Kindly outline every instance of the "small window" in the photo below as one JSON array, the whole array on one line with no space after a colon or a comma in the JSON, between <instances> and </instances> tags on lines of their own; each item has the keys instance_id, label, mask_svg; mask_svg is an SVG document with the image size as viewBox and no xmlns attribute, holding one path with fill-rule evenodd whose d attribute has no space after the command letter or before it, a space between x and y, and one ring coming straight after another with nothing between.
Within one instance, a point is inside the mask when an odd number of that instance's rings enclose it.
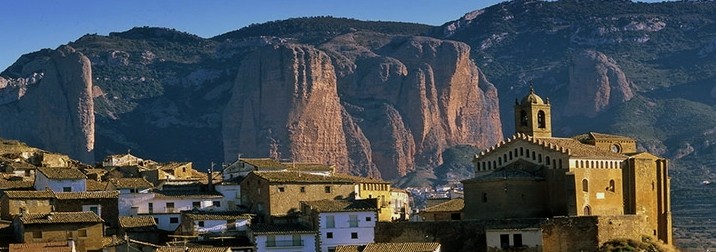
<instances>
[{"instance_id":1,"label":"small window","mask_svg":"<svg viewBox=\"0 0 716 252\"><path fill-rule=\"evenodd\" d=\"M72 192L71 187L63 187L63 192L71 192L71 190Z\"/></svg>"},{"instance_id":2,"label":"small window","mask_svg":"<svg viewBox=\"0 0 716 252\"><path fill-rule=\"evenodd\" d=\"M154 203L150 202L148 204L148 213L153 213L153 204Z\"/></svg>"},{"instance_id":3,"label":"small window","mask_svg":"<svg viewBox=\"0 0 716 252\"><path fill-rule=\"evenodd\" d=\"M326 218L326 228L335 228L335 217L332 215L327 215Z\"/></svg>"},{"instance_id":4,"label":"small window","mask_svg":"<svg viewBox=\"0 0 716 252\"><path fill-rule=\"evenodd\" d=\"M522 234L513 234L513 241L514 247L523 247L522 236Z\"/></svg>"},{"instance_id":5,"label":"small window","mask_svg":"<svg viewBox=\"0 0 716 252\"><path fill-rule=\"evenodd\" d=\"M356 232L352 232L351 235L351 239L358 239L358 233Z\"/></svg>"},{"instance_id":6,"label":"small window","mask_svg":"<svg viewBox=\"0 0 716 252\"><path fill-rule=\"evenodd\" d=\"M461 220L461 214L459 213L451 213L451 220Z\"/></svg>"},{"instance_id":7,"label":"small window","mask_svg":"<svg viewBox=\"0 0 716 252\"><path fill-rule=\"evenodd\" d=\"M42 237L42 232L40 231L33 231L32 233L32 237L36 239L41 239Z\"/></svg>"},{"instance_id":8,"label":"small window","mask_svg":"<svg viewBox=\"0 0 716 252\"><path fill-rule=\"evenodd\" d=\"M331 232L327 232L326 235L327 240L328 239L332 239L333 237L333 233Z\"/></svg>"},{"instance_id":9,"label":"small window","mask_svg":"<svg viewBox=\"0 0 716 252\"><path fill-rule=\"evenodd\" d=\"M166 204L166 208L174 208L174 203L172 202L167 202Z\"/></svg>"},{"instance_id":10,"label":"small window","mask_svg":"<svg viewBox=\"0 0 716 252\"><path fill-rule=\"evenodd\" d=\"M221 201L213 201L212 204L214 207L221 207Z\"/></svg>"},{"instance_id":11,"label":"small window","mask_svg":"<svg viewBox=\"0 0 716 252\"><path fill-rule=\"evenodd\" d=\"M200 227L204 227L205 223L204 221L198 221L198 226Z\"/></svg>"},{"instance_id":12,"label":"small window","mask_svg":"<svg viewBox=\"0 0 716 252\"><path fill-rule=\"evenodd\" d=\"M78 236L81 237L87 237L87 230L83 229L79 229L81 230L78 230Z\"/></svg>"},{"instance_id":13,"label":"small window","mask_svg":"<svg viewBox=\"0 0 716 252\"><path fill-rule=\"evenodd\" d=\"M278 187L278 192L285 192L285 187Z\"/></svg>"},{"instance_id":14,"label":"small window","mask_svg":"<svg viewBox=\"0 0 716 252\"><path fill-rule=\"evenodd\" d=\"M588 192L589 190L588 185L588 181L587 179L583 179L582 182L582 188L583 192Z\"/></svg>"},{"instance_id":15,"label":"small window","mask_svg":"<svg viewBox=\"0 0 716 252\"><path fill-rule=\"evenodd\" d=\"M487 193L483 193L482 196L482 202L487 202Z\"/></svg>"},{"instance_id":16,"label":"small window","mask_svg":"<svg viewBox=\"0 0 716 252\"><path fill-rule=\"evenodd\" d=\"M609 182L609 184L608 191L613 192L615 192L615 182L612 178Z\"/></svg>"},{"instance_id":17,"label":"small window","mask_svg":"<svg viewBox=\"0 0 716 252\"><path fill-rule=\"evenodd\" d=\"M509 234L501 234L500 237L500 245L502 249L506 249L509 248L510 245L509 240Z\"/></svg>"},{"instance_id":18,"label":"small window","mask_svg":"<svg viewBox=\"0 0 716 252\"><path fill-rule=\"evenodd\" d=\"M371 217L367 217L366 216L365 221L368 222L372 221L372 218Z\"/></svg>"},{"instance_id":19,"label":"small window","mask_svg":"<svg viewBox=\"0 0 716 252\"><path fill-rule=\"evenodd\" d=\"M170 223L174 224L177 223L178 223L178 217L171 217L170 219Z\"/></svg>"},{"instance_id":20,"label":"small window","mask_svg":"<svg viewBox=\"0 0 716 252\"><path fill-rule=\"evenodd\" d=\"M200 202L192 202L192 208L201 208L201 206Z\"/></svg>"},{"instance_id":21,"label":"small window","mask_svg":"<svg viewBox=\"0 0 716 252\"><path fill-rule=\"evenodd\" d=\"M306 191L305 186L301 186L300 188L300 192L302 193L305 193Z\"/></svg>"},{"instance_id":22,"label":"small window","mask_svg":"<svg viewBox=\"0 0 716 252\"><path fill-rule=\"evenodd\" d=\"M545 112L541 110L539 111L538 112L538 127L541 128L546 128L545 119Z\"/></svg>"},{"instance_id":23,"label":"small window","mask_svg":"<svg viewBox=\"0 0 716 252\"><path fill-rule=\"evenodd\" d=\"M324 191L327 193L331 193L331 187L329 186L325 186Z\"/></svg>"}]
</instances>

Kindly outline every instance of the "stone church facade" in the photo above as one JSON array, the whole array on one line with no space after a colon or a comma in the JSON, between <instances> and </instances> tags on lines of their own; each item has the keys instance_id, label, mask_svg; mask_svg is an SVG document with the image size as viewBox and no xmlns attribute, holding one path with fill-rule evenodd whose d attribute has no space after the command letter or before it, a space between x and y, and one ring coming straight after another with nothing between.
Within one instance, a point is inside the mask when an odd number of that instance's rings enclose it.
<instances>
[{"instance_id":1,"label":"stone church facade","mask_svg":"<svg viewBox=\"0 0 716 252\"><path fill-rule=\"evenodd\" d=\"M474 158L475 178L464 181L465 197L463 214L466 220L478 220L566 218L576 218L588 216L616 218L624 217L635 222L624 224L638 226L643 234L657 238L667 244L672 244L672 226L670 204L670 183L667 160L648 153L638 151L636 140L628 137L590 132L569 138L552 137L551 106L549 100L544 100L531 89L529 94L514 105L516 134L482 152Z\"/></svg>"}]
</instances>

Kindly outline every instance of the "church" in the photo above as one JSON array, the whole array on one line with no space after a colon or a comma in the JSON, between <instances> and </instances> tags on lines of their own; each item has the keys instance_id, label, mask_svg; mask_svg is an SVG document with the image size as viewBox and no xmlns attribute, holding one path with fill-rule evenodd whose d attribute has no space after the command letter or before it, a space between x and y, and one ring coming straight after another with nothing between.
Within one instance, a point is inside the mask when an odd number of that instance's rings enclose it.
<instances>
[{"instance_id":1,"label":"church","mask_svg":"<svg viewBox=\"0 0 716 252\"><path fill-rule=\"evenodd\" d=\"M519 101L515 101L514 112L516 134L476 155L473 159L476 177L463 181L465 193L463 214L466 220L547 219L556 217L578 219L586 216L624 218L638 217L637 224L644 235L651 236L672 245L672 229L670 203L670 183L667 160L649 153L638 151L636 139L623 136L591 132L569 138L552 136L551 107L549 99L544 100L531 88L530 93Z\"/></svg>"}]
</instances>

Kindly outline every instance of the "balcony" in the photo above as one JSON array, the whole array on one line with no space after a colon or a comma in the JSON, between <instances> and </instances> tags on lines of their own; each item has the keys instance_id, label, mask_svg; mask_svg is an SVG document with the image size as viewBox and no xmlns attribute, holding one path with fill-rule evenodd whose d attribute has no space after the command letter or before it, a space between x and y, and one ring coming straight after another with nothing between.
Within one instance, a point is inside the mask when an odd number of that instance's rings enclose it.
<instances>
[{"instance_id":1,"label":"balcony","mask_svg":"<svg viewBox=\"0 0 716 252\"><path fill-rule=\"evenodd\" d=\"M266 241L266 246L267 248L284 247L301 247L305 246L303 240L278 240L276 241Z\"/></svg>"}]
</instances>

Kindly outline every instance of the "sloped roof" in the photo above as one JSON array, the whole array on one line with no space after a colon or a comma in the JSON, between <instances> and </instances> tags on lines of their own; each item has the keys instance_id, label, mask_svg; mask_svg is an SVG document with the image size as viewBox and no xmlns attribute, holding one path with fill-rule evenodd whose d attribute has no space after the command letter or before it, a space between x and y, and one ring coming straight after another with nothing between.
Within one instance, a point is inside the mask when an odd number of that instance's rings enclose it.
<instances>
[{"instance_id":1,"label":"sloped roof","mask_svg":"<svg viewBox=\"0 0 716 252\"><path fill-rule=\"evenodd\" d=\"M257 176L266 180L273 183L349 183L355 183L354 179L345 177L331 176L318 175L303 173L292 171L266 172L262 172L252 172Z\"/></svg>"},{"instance_id":2,"label":"sloped roof","mask_svg":"<svg viewBox=\"0 0 716 252\"><path fill-rule=\"evenodd\" d=\"M231 211L188 211L182 212L188 219L195 220L229 220L248 219L252 219L251 215L247 214L243 212Z\"/></svg>"},{"instance_id":3,"label":"sloped roof","mask_svg":"<svg viewBox=\"0 0 716 252\"><path fill-rule=\"evenodd\" d=\"M618 153L614 153L610 151L602 150L593 145L583 143L576 139L572 138L540 138L539 140L543 141L548 144L550 143L557 146L557 148L562 147L566 149L571 151L571 157L594 158L611 158L622 159L626 157L625 155Z\"/></svg>"},{"instance_id":4,"label":"sloped roof","mask_svg":"<svg viewBox=\"0 0 716 252\"><path fill-rule=\"evenodd\" d=\"M334 166L330 165L321 164L305 163L293 163L283 162L285 163L281 163L289 170L302 171L334 171Z\"/></svg>"},{"instance_id":5,"label":"sloped roof","mask_svg":"<svg viewBox=\"0 0 716 252\"><path fill-rule=\"evenodd\" d=\"M152 216L142 216L134 217L124 216L120 216L119 219L120 227L123 228L135 228L148 227L152 227L156 226L156 222Z\"/></svg>"},{"instance_id":6,"label":"sloped roof","mask_svg":"<svg viewBox=\"0 0 716 252\"><path fill-rule=\"evenodd\" d=\"M316 231L312 230L308 227L300 224L255 224L250 227L254 234L299 234L303 233L307 234L316 233Z\"/></svg>"},{"instance_id":7,"label":"sloped roof","mask_svg":"<svg viewBox=\"0 0 716 252\"><path fill-rule=\"evenodd\" d=\"M113 178L108 181L116 188L119 189L146 189L151 188L153 187L152 183L148 181L144 178Z\"/></svg>"},{"instance_id":8,"label":"sloped roof","mask_svg":"<svg viewBox=\"0 0 716 252\"><path fill-rule=\"evenodd\" d=\"M251 165L256 167L260 169L277 169L281 170L289 168L286 165L279 162L271 158L241 158L240 161L244 161L243 162Z\"/></svg>"},{"instance_id":9,"label":"sloped roof","mask_svg":"<svg viewBox=\"0 0 716 252\"><path fill-rule=\"evenodd\" d=\"M62 200L85 199L107 199L118 198L119 194L119 191L86 191L82 192L55 192L57 199Z\"/></svg>"},{"instance_id":10,"label":"sloped roof","mask_svg":"<svg viewBox=\"0 0 716 252\"><path fill-rule=\"evenodd\" d=\"M87 179L86 175L77 169L71 168L58 168L44 167L40 167L36 169L50 179L57 179L61 180L70 179L74 180L79 179Z\"/></svg>"},{"instance_id":11,"label":"sloped roof","mask_svg":"<svg viewBox=\"0 0 716 252\"><path fill-rule=\"evenodd\" d=\"M383 252L387 251L394 252L431 252L436 250L441 247L440 243L434 242L406 242L402 243L370 243L366 245L362 252Z\"/></svg>"},{"instance_id":12,"label":"sloped roof","mask_svg":"<svg viewBox=\"0 0 716 252\"><path fill-rule=\"evenodd\" d=\"M362 252L361 247L363 247L364 246L352 245L340 245L335 248L335 252Z\"/></svg>"},{"instance_id":13,"label":"sloped roof","mask_svg":"<svg viewBox=\"0 0 716 252\"><path fill-rule=\"evenodd\" d=\"M446 202L441 203L425 209L423 212L460 212L463 210L464 206L464 200L459 198L457 199L453 199Z\"/></svg>"},{"instance_id":14,"label":"sloped roof","mask_svg":"<svg viewBox=\"0 0 716 252\"><path fill-rule=\"evenodd\" d=\"M68 244L67 242L44 242L42 243L29 243L9 244L9 252L33 251L54 252L72 252L72 248Z\"/></svg>"},{"instance_id":15,"label":"sloped roof","mask_svg":"<svg viewBox=\"0 0 716 252\"><path fill-rule=\"evenodd\" d=\"M89 191L102 191L106 189L107 183L108 182L100 182L95 180L89 179L86 182L86 190Z\"/></svg>"},{"instance_id":16,"label":"sloped roof","mask_svg":"<svg viewBox=\"0 0 716 252\"><path fill-rule=\"evenodd\" d=\"M54 212L47 214L25 214L19 217L20 222L23 224L46 224L69 223L102 223L103 219L93 212L87 212Z\"/></svg>"},{"instance_id":17,"label":"sloped roof","mask_svg":"<svg viewBox=\"0 0 716 252\"><path fill-rule=\"evenodd\" d=\"M54 199L55 195L53 191L49 190L44 190L46 191L3 191L4 194L10 199Z\"/></svg>"},{"instance_id":18,"label":"sloped roof","mask_svg":"<svg viewBox=\"0 0 716 252\"><path fill-rule=\"evenodd\" d=\"M368 199L364 200L354 200L350 201L346 200L327 200L307 201L303 202L314 210L318 212L354 212L373 211L377 211L377 201L374 199Z\"/></svg>"},{"instance_id":19,"label":"sloped roof","mask_svg":"<svg viewBox=\"0 0 716 252\"><path fill-rule=\"evenodd\" d=\"M355 182L360 183L371 183L386 184L390 184L391 182L386 181L378 179L363 177L358 176L354 176L346 174L337 173L333 175L336 177L343 178L344 178L352 180Z\"/></svg>"},{"instance_id":20,"label":"sloped roof","mask_svg":"<svg viewBox=\"0 0 716 252\"><path fill-rule=\"evenodd\" d=\"M160 165L159 169L164 170L173 170L180 167L193 164L191 163L193 162L172 162L168 163Z\"/></svg>"},{"instance_id":21,"label":"sloped roof","mask_svg":"<svg viewBox=\"0 0 716 252\"><path fill-rule=\"evenodd\" d=\"M186 190L181 190L173 191L168 190L164 191L155 191L155 199L207 199L222 198L223 196L222 194L215 192L206 192Z\"/></svg>"},{"instance_id":22,"label":"sloped roof","mask_svg":"<svg viewBox=\"0 0 716 252\"><path fill-rule=\"evenodd\" d=\"M575 136L572 138L582 141L591 141L610 140L622 140L635 141L634 139L626 136L624 136L608 134L593 132L589 132L587 133Z\"/></svg>"},{"instance_id":23,"label":"sloped roof","mask_svg":"<svg viewBox=\"0 0 716 252\"><path fill-rule=\"evenodd\" d=\"M17 189L30 189L34 190L33 185L34 185L34 181L17 181L2 179L0 179L0 190Z\"/></svg>"}]
</instances>

